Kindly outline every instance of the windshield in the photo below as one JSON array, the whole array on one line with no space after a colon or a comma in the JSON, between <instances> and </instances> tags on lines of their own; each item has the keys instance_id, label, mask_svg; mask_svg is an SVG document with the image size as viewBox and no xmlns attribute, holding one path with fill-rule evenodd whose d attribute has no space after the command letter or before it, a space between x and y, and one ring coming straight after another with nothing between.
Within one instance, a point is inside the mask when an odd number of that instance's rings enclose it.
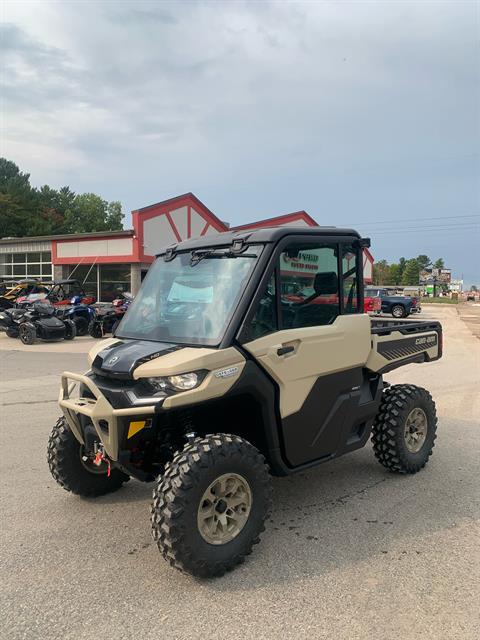
<instances>
[{"instance_id":1,"label":"windshield","mask_svg":"<svg viewBox=\"0 0 480 640\"><path fill-rule=\"evenodd\" d=\"M208 251L201 256L189 252L177 254L171 261L165 261L161 256L152 265L138 295L129 309L116 332L117 337L192 344L215 345L222 341L224 333L250 277L261 251L261 246L249 246L244 254L234 254L225 248Z\"/></svg>"}]
</instances>

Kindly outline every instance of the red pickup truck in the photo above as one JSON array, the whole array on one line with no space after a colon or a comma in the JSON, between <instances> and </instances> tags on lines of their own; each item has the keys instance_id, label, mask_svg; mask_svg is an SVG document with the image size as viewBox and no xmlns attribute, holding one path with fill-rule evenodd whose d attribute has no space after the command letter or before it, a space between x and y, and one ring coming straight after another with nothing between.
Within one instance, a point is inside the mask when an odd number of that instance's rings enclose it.
<instances>
[{"instance_id":1,"label":"red pickup truck","mask_svg":"<svg viewBox=\"0 0 480 640\"><path fill-rule=\"evenodd\" d=\"M371 313L380 314L381 310L381 300L379 296L368 295L367 289L364 293L364 313Z\"/></svg>"}]
</instances>

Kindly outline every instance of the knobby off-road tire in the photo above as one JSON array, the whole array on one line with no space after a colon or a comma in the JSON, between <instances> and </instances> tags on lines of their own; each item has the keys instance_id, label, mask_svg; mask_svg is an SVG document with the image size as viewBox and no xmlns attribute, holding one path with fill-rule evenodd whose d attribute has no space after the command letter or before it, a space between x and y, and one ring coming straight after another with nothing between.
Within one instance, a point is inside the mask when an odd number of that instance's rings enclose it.
<instances>
[{"instance_id":1,"label":"knobby off-road tire","mask_svg":"<svg viewBox=\"0 0 480 640\"><path fill-rule=\"evenodd\" d=\"M73 321L69 320L65 320L67 321L64 321L65 325L65 332L64 339L68 341L68 340L72 340L76 337L77 333L76 325Z\"/></svg>"},{"instance_id":2,"label":"knobby off-road tire","mask_svg":"<svg viewBox=\"0 0 480 640\"><path fill-rule=\"evenodd\" d=\"M167 464L164 474L159 480L153 495L153 502L151 510L152 535L165 559L174 567L186 573L205 578L222 575L242 562L251 551L253 545L259 542L264 523L271 507L271 484L267 466L264 458L255 447L238 436L225 434L215 434L193 440ZM224 504L238 502L229 489L237 484L248 498L249 507L244 510L245 519L233 538L222 543L217 540L207 541L205 531L201 532L201 511L210 500L218 500L210 491L224 482L230 482L229 477L233 483L224 485L226 492ZM228 509L234 518L228 522L235 522L236 513ZM220 500L215 508L223 507ZM244 505L232 508L244 509ZM205 495L211 496L205 501Z\"/></svg>"},{"instance_id":3,"label":"knobby off-road tire","mask_svg":"<svg viewBox=\"0 0 480 640\"><path fill-rule=\"evenodd\" d=\"M383 466L392 471L405 474L416 473L425 466L432 452L436 436L437 419L435 404L429 392L422 388L414 385L403 384L389 387L384 391L378 413L372 428L372 440L375 456ZM415 426L424 424L424 428Z\"/></svg>"},{"instance_id":4,"label":"knobby off-road tire","mask_svg":"<svg viewBox=\"0 0 480 640\"><path fill-rule=\"evenodd\" d=\"M90 322L88 328L88 332L90 336L96 339L99 339L103 338L103 332L101 324L99 322L94 320Z\"/></svg>"},{"instance_id":5,"label":"knobby off-road tire","mask_svg":"<svg viewBox=\"0 0 480 640\"><path fill-rule=\"evenodd\" d=\"M86 336L88 334L88 330L89 324L88 320L82 316L77 316L74 320L76 327L76 335L80 337Z\"/></svg>"},{"instance_id":6,"label":"knobby off-road tire","mask_svg":"<svg viewBox=\"0 0 480 640\"><path fill-rule=\"evenodd\" d=\"M104 462L101 467L96 467L91 463L82 462L83 446L77 440L70 429L64 417L60 417L54 426L49 439L47 453L47 459L52 476L61 487L77 495L88 497L93 497L111 493L119 489L123 483L129 480L129 476L116 469L112 469L109 478L107 474L107 468ZM88 470L90 463L92 470Z\"/></svg>"}]
</instances>

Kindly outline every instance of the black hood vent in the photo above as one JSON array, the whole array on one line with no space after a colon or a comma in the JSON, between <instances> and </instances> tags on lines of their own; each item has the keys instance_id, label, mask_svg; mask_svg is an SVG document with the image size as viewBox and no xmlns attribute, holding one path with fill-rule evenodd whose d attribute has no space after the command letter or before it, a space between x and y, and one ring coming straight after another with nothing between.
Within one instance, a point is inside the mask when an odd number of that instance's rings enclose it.
<instances>
[{"instance_id":1,"label":"black hood vent","mask_svg":"<svg viewBox=\"0 0 480 640\"><path fill-rule=\"evenodd\" d=\"M134 370L143 363L183 348L182 346L169 343L157 343L149 341L135 340L122 340L108 346L97 354L92 364L92 371L98 375L111 378L120 379L132 379Z\"/></svg>"}]
</instances>

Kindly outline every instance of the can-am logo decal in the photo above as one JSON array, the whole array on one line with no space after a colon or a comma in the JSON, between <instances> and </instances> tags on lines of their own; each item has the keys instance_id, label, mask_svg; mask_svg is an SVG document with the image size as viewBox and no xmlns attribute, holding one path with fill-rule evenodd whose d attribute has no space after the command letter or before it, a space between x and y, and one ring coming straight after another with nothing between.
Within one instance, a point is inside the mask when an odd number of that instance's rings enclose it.
<instances>
[{"instance_id":1,"label":"can-am logo decal","mask_svg":"<svg viewBox=\"0 0 480 640\"><path fill-rule=\"evenodd\" d=\"M112 365L116 362L117 362L119 358L118 356L114 356L108 360L107 365Z\"/></svg>"},{"instance_id":2,"label":"can-am logo decal","mask_svg":"<svg viewBox=\"0 0 480 640\"><path fill-rule=\"evenodd\" d=\"M430 336L422 337L416 339L415 344L415 345L430 344L436 344L436 338L435 334Z\"/></svg>"},{"instance_id":3,"label":"can-am logo decal","mask_svg":"<svg viewBox=\"0 0 480 640\"><path fill-rule=\"evenodd\" d=\"M238 372L238 367L232 367L219 371L215 373L215 377L220 378L225 378L230 377L234 375Z\"/></svg>"}]
</instances>

